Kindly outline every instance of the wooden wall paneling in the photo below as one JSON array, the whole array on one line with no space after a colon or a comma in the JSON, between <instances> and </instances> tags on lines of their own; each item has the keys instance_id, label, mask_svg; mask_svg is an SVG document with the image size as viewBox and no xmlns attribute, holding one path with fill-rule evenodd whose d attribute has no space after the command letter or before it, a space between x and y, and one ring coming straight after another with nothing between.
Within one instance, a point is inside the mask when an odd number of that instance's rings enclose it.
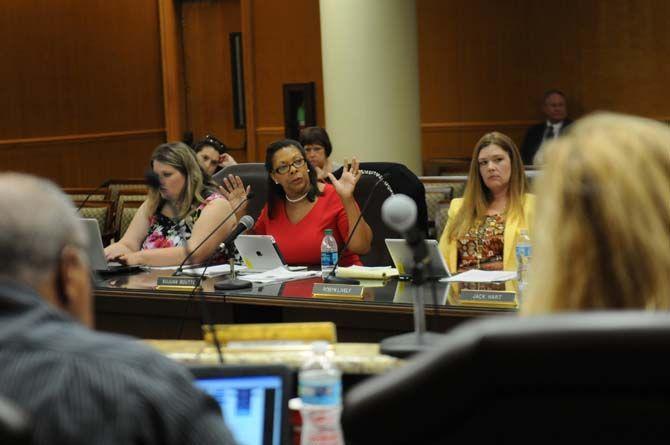
<instances>
[{"instance_id":1,"label":"wooden wall paneling","mask_svg":"<svg viewBox=\"0 0 670 445\"><path fill-rule=\"evenodd\" d=\"M185 107L185 102L182 41L180 24L181 18L181 2L177 0L158 0L160 28L161 60L163 87L163 100L165 119L164 117L168 140L173 141L182 140L185 127L186 114Z\"/></svg>"},{"instance_id":2,"label":"wooden wall paneling","mask_svg":"<svg viewBox=\"0 0 670 445\"><path fill-rule=\"evenodd\" d=\"M457 157L470 152L479 135L494 128L509 134L517 143L521 143L526 127L541 119L540 106L541 95L548 88L557 87L566 91L571 116L576 117L595 110L604 109L641 115L663 120L670 114L670 91L667 87L670 65L667 61L670 50L670 29L665 23L670 11L670 3L663 0L567 0L550 4L531 0L496 2L485 0L418 0L420 84L422 112L423 157Z\"/></svg>"},{"instance_id":3,"label":"wooden wall paneling","mask_svg":"<svg viewBox=\"0 0 670 445\"><path fill-rule=\"evenodd\" d=\"M252 27L255 115L256 135L257 139L256 150L257 159L263 159L268 140L272 141L283 136L283 83L299 83L315 81L316 87L317 125L325 126L323 95L323 86L319 8L319 2L315 0L293 0L285 2L278 2L271 0L249 0L252 10ZM274 137L272 132L281 127L281 133Z\"/></svg>"},{"instance_id":4,"label":"wooden wall paneling","mask_svg":"<svg viewBox=\"0 0 670 445\"><path fill-rule=\"evenodd\" d=\"M163 127L161 96L157 9L152 2L137 2L133 0L120 0L113 2L93 2L23 0L3 3L0 18L0 104L0 140L28 137L43 137Z\"/></svg>"},{"instance_id":5,"label":"wooden wall paneling","mask_svg":"<svg viewBox=\"0 0 670 445\"><path fill-rule=\"evenodd\" d=\"M121 176L142 176L150 151L165 139L162 97L159 21L157 3L120 0L112 2L52 1L25 0L3 4L0 24L0 104L0 169L26 172L50 178L65 187L96 186L110 175ZM142 168L137 167L141 157Z\"/></svg>"},{"instance_id":6,"label":"wooden wall paneling","mask_svg":"<svg viewBox=\"0 0 670 445\"><path fill-rule=\"evenodd\" d=\"M182 2L182 27L186 89L186 129L193 132L196 140L200 139L207 133L214 135L232 148L242 148L244 143L244 129L234 129L232 77L232 68L229 38L230 33L241 31L240 0L221 0L208 2ZM241 149L230 152L239 161L244 162L247 154Z\"/></svg>"},{"instance_id":7,"label":"wooden wall paneling","mask_svg":"<svg viewBox=\"0 0 670 445\"><path fill-rule=\"evenodd\" d=\"M9 170L30 173L49 178L63 187L94 187L110 178L136 177L141 178L148 167L150 154L157 145L165 141L165 131L161 128L124 132L78 135L73 137L41 138L6 140L0 144L0 165Z\"/></svg>"},{"instance_id":8,"label":"wooden wall paneling","mask_svg":"<svg viewBox=\"0 0 670 445\"><path fill-rule=\"evenodd\" d=\"M246 157L249 162L256 162L260 159L257 154L256 130L255 69L254 38L253 27L254 13L253 0L240 0L240 13L242 34L243 50L243 60L245 99L245 108L246 126L245 130L246 140Z\"/></svg>"}]
</instances>

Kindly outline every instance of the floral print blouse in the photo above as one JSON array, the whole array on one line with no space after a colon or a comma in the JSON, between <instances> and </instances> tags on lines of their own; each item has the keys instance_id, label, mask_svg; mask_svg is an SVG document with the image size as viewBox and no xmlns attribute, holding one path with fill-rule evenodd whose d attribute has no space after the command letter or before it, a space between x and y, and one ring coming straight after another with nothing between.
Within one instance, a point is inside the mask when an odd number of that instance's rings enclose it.
<instances>
[{"instance_id":1,"label":"floral print blouse","mask_svg":"<svg viewBox=\"0 0 670 445\"><path fill-rule=\"evenodd\" d=\"M191 237L193 227L200 215L204 207L212 201L218 199L224 199L223 196L217 193L212 193L196 208L184 218L182 220L176 221L160 213L160 207L149 219L150 226L148 230L147 235L142 245L141 250L183 246L187 240Z\"/></svg>"},{"instance_id":2,"label":"floral print blouse","mask_svg":"<svg viewBox=\"0 0 670 445\"><path fill-rule=\"evenodd\" d=\"M481 223L471 227L464 237L457 240L458 256L458 270L461 271L474 268L478 269L497 270L502 270L503 266L504 239L505 219L504 215L499 214L487 216Z\"/></svg>"}]
</instances>

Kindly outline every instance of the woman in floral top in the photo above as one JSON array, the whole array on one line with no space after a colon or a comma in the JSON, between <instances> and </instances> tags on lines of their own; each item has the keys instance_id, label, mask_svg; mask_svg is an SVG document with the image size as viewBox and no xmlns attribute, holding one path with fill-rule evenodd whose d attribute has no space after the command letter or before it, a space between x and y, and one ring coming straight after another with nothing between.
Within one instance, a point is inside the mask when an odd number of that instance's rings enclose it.
<instances>
[{"instance_id":1,"label":"woman in floral top","mask_svg":"<svg viewBox=\"0 0 670 445\"><path fill-rule=\"evenodd\" d=\"M231 211L230 203L205 182L205 177L192 150L184 144L178 142L162 144L155 149L151 159L151 167L160 180L160 188L150 191L147 200L142 204L121 240L107 247L105 251L108 260L116 260L129 265L140 264L155 266L179 265L191 250L200 244ZM236 225L236 218L232 217L215 232L190 258L191 263L199 263L207 260Z\"/></svg>"},{"instance_id":2,"label":"woman in floral top","mask_svg":"<svg viewBox=\"0 0 670 445\"><path fill-rule=\"evenodd\" d=\"M515 248L519 230L523 228L529 229L535 202L534 195L525 193L528 188L523 165L518 148L508 136L497 132L485 134L476 144L473 154L466 188L463 199L455 199L451 202L448 214L448 221L440 240L440 250L445 257L450 270L460 272L468 269L505 270L516 270Z\"/></svg>"}]
</instances>

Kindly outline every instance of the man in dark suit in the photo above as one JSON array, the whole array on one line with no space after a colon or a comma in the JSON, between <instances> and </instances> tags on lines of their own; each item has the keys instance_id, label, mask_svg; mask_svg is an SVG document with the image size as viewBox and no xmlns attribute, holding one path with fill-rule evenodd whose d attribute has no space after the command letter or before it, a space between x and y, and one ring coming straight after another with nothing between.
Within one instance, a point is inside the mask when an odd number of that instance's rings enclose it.
<instances>
[{"instance_id":1,"label":"man in dark suit","mask_svg":"<svg viewBox=\"0 0 670 445\"><path fill-rule=\"evenodd\" d=\"M533 126L529 128L524 139L521 150L522 158L525 165L533 165L535 156L543 142L559 136L572 122L567 116L567 108L565 95L559 90L554 89L548 91L544 94L542 110L546 117L546 121Z\"/></svg>"}]
</instances>

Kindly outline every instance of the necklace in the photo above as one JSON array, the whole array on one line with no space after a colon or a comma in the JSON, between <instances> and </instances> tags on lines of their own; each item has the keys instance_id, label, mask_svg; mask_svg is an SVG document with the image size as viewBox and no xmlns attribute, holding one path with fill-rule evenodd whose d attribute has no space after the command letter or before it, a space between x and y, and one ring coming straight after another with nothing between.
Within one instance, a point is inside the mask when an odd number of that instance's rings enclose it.
<instances>
[{"instance_id":1,"label":"necklace","mask_svg":"<svg viewBox=\"0 0 670 445\"><path fill-rule=\"evenodd\" d=\"M309 191L307 192L301 196L295 199L292 199L285 195L286 200L292 203L296 203L301 201L306 198L309 192Z\"/></svg>"}]
</instances>

